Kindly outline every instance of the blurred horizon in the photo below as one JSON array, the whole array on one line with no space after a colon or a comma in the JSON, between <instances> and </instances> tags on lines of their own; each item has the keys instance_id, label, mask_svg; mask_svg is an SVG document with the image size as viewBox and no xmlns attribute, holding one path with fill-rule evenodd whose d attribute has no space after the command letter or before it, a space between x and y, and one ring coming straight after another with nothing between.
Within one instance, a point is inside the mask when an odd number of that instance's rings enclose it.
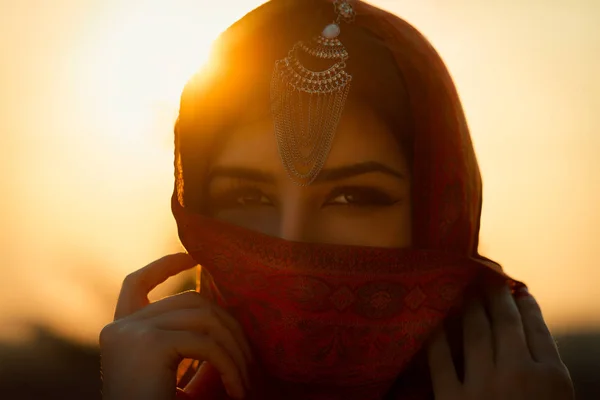
<instances>
[{"instance_id":1,"label":"blurred horizon","mask_svg":"<svg viewBox=\"0 0 600 400\"><path fill-rule=\"evenodd\" d=\"M0 124L0 186L2 190L0 244L0 273L0 341L28 339L27 325L43 324L73 340L95 345L99 330L110 321L120 285L125 275L164 255L181 250L169 206L173 178L172 133L180 93L187 79L207 60L210 45L222 30L259 4L260 0L230 0L226 3L203 0L54 0L0 0ZM540 303L554 333L600 331L600 170L600 23L600 1L579 0L568 3L551 0L493 1L458 0L453 2L377 0L370 2L396 13L418 28L440 52L456 82L467 116L484 181L484 202L480 241L481 253L500 262L509 274L527 283ZM182 283L177 277L156 291L155 298L170 292Z\"/></svg>"}]
</instances>

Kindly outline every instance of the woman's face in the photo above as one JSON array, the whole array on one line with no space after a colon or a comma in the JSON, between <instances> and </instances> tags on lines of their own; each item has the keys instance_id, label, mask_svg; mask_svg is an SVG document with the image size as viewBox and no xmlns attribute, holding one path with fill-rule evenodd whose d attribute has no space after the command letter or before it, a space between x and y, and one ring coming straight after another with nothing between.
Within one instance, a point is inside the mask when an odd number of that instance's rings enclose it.
<instances>
[{"instance_id":1,"label":"woman's face","mask_svg":"<svg viewBox=\"0 0 600 400\"><path fill-rule=\"evenodd\" d=\"M407 247L411 245L411 187L407 161L399 145L388 127L372 112L364 107L347 107L334 140L331 152L323 170L310 186L299 186L289 178L280 159L271 119L267 118L238 127L215 156L210 172L208 186L209 206L213 217L253 230L292 241L313 242L384 247Z\"/></svg>"}]
</instances>

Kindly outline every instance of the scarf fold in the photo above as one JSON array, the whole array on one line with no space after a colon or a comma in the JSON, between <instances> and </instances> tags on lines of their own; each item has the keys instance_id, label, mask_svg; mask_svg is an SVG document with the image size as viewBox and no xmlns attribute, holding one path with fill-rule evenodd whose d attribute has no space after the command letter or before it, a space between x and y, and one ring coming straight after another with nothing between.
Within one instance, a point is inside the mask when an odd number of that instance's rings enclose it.
<instances>
[{"instance_id":1,"label":"scarf fold","mask_svg":"<svg viewBox=\"0 0 600 400\"><path fill-rule=\"evenodd\" d=\"M268 379L259 389L262 399L351 399L371 400L381 399L390 392L398 377L403 374L432 333L439 329L445 320L456 315L466 300L480 293L481 287L507 282L514 287L518 284L504 275L494 263L441 250L394 249L292 242L243 229L186 211L173 195L172 206L178 225L180 238L186 249L202 267L200 293L229 311L241 324L260 361L260 368ZM404 394L399 389L397 399Z\"/></svg>"},{"instance_id":2,"label":"scarf fold","mask_svg":"<svg viewBox=\"0 0 600 400\"><path fill-rule=\"evenodd\" d=\"M186 178L198 179L209 158L200 156L197 138L203 128L210 129L213 123L211 115L203 115L215 107L213 97L204 97L210 79L192 80L183 91L179 118L175 131L175 188L171 204L182 244L201 266L201 294L225 308L240 322L258 359L262 378L257 378L251 398L266 400L282 399L335 400L424 399L432 394L427 370L420 357L427 341L444 323L459 318L464 303L479 295L488 284L508 283L514 290L522 284L507 277L498 264L477 253L482 197L482 184L475 154L457 92L442 60L429 43L417 30L398 17L362 2L355 2L356 18L353 24L375 36L389 49L409 94L410 112L413 119L413 249L392 249L288 242L206 218L186 204L202 199L203 192L197 187L187 191ZM235 48L234 41L266 41L272 22L284 15L306 15L307 3L331 6L326 0L295 1L272 0L253 11L224 33L218 44ZM208 366L201 384L192 389L190 395L199 400L226 399L218 374ZM225 84L221 98L229 93ZM460 348L460 336L454 347Z\"/></svg>"}]
</instances>

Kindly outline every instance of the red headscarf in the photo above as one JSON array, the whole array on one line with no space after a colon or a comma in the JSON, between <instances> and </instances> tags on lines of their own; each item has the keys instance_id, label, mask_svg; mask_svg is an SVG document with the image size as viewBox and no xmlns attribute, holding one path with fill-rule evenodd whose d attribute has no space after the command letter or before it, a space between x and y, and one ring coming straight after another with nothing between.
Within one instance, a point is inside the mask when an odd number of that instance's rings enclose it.
<instances>
[{"instance_id":1,"label":"red headscarf","mask_svg":"<svg viewBox=\"0 0 600 400\"><path fill-rule=\"evenodd\" d=\"M219 65L217 72L200 74L184 91L176 133L176 184L172 207L183 245L202 267L202 294L223 306L241 323L264 372L265 380L258 384L254 396L261 399L376 399L425 398L431 394L426 365L421 365L419 355L431 334L460 311L461 305L487 281L508 281L512 287L520 284L504 276L499 265L479 255L477 250L482 199L482 184L474 151L456 89L441 59L425 38L406 22L393 15L361 2L355 2L356 18L353 24L377 37L390 52L406 87L412 123L413 249L390 249L289 242L225 224L203 216L201 212L202 196L201 181L209 161L207 144L198 138L205 131L215 130L228 112L215 97L232 95L228 80L218 80L230 69L244 70L241 65ZM309 2L322 7L325 0L273 0L255 10L232 27L221 39L222 46L232 46L290 15L303 19ZM210 372L192 395L203 400L226 399L218 375ZM212 102L206 103L207 92L212 92Z\"/></svg>"}]
</instances>

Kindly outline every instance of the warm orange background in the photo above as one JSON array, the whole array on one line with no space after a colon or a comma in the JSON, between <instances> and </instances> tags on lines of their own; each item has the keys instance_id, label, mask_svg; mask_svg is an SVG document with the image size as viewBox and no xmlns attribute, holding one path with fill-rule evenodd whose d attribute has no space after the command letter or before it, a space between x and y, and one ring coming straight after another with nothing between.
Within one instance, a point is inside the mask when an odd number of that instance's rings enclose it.
<instances>
[{"instance_id":1,"label":"warm orange background","mask_svg":"<svg viewBox=\"0 0 600 400\"><path fill-rule=\"evenodd\" d=\"M110 320L120 283L125 274L179 248L169 207L172 179L172 129L179 93L186 80L206 59L210 43L223 28L262 1L255 0L0 0L0 261L0 334L4 337L26 337L19 321L47 323L71 337L95 343L99 329ZM484 213L481 238L483 253L502 262L511 275L528 283L544 308L548 321L555 333L600 327L600 23L600 3L594 0L562 1L380 0L372 3L399 13L425 33L442 54L456 80L467 114L484 176Z\"/></svg>"}]
</instances>

